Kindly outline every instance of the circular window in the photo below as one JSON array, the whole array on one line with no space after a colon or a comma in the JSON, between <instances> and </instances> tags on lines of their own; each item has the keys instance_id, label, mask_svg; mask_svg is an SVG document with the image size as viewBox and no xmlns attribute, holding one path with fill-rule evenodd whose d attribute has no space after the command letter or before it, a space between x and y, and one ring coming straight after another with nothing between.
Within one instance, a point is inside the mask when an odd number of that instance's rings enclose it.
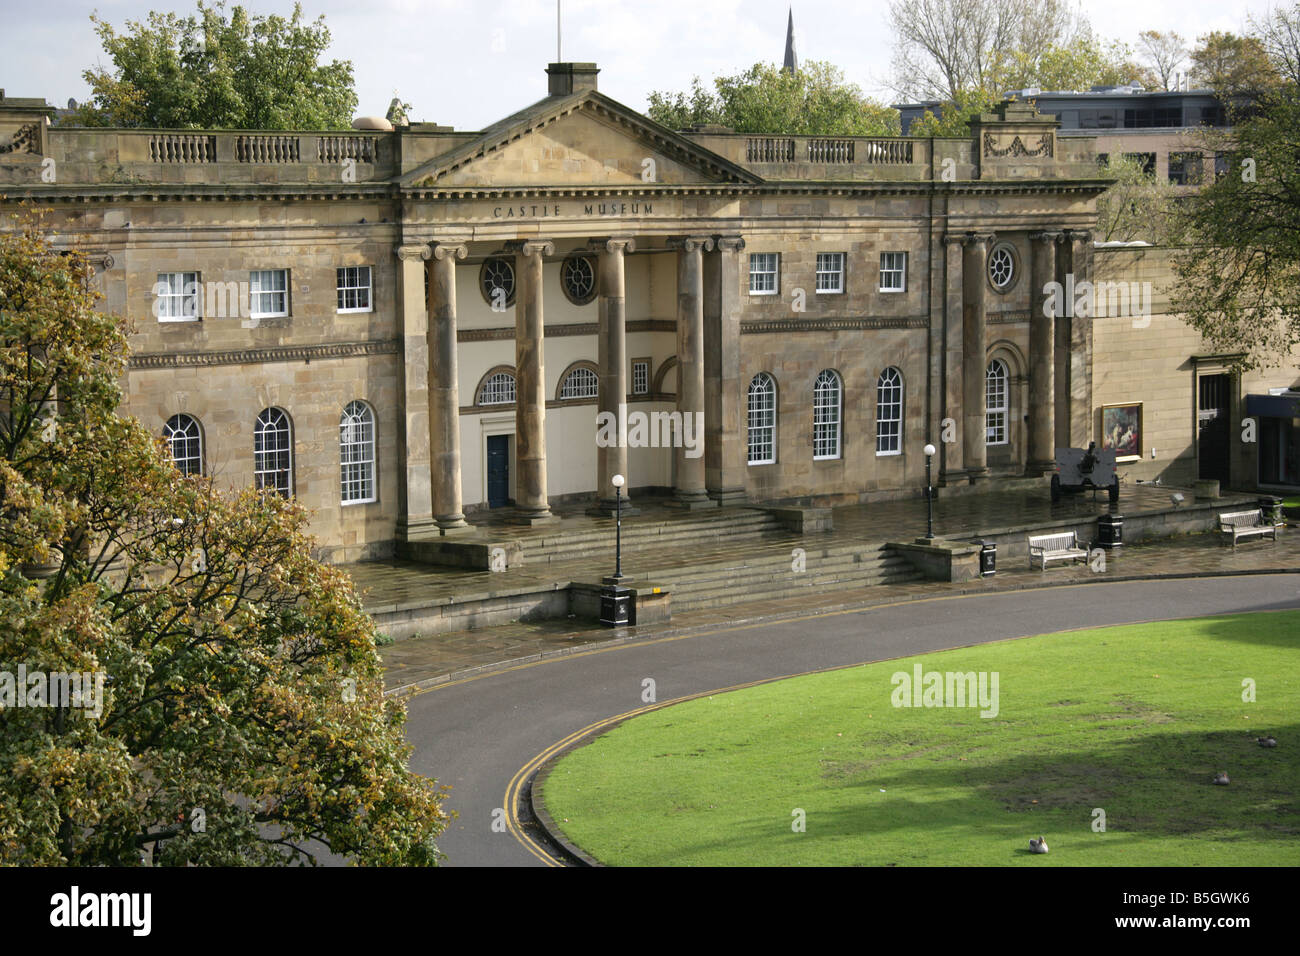
<instances>
[{"instance_id":1,"label":"circular window","mask_svg":"<svg viewBox=\"0 0 1300 956\"><path fill-rule=\"evenodd\" d=\"M509 259L504 257L495 257L484 260L480 275L480 289L487 303L496 311L502 311L515 304L515 277L513 265Z\"/></svg>"},{"instance_id":2,"label":"circular window","mask_svg":"<svg viewBox=\"0 0 1300 956\"><path fill-rule=\"evenodd\" d=\"M561 282L564 293L568 299L576 305L584 305L590 303L596 296L596 279L594 265L589 257L573 256L564 260L561 267Z\"/></svg>"},{"instance_id":3,"label":"circular window","mask_svg":"<svg viewBox=\"0 0 1300 956\"><path fill-rule=\"evenodd\" d=\"M988 261L988 270L989 280L995 289L1000 292L1004 292L1010 288L1015 277L1016 269L1016 260L1012 249L1005 245L999 245L990 253Z\"/></svg>"}]
</instances>

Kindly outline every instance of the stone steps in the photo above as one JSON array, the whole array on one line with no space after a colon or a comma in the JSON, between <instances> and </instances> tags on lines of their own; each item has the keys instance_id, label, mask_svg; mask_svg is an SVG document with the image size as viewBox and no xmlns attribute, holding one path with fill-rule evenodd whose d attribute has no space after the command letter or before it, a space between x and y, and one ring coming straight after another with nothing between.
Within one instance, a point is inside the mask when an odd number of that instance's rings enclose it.
<instances>
[{"instance_id":1,"label":"stone steps","mask_svg":"<svg viewBox=\"0 0 1300 956\"><path fill-rule=\"evenodd\" d=\"M804 572L794 572L788 548L782 555L751 556L728 567L692 566L663 571L655 575L656 584L661 581L671 589L673 610L681 611L758 599L769 600L816 591L834 591L884 584L908 583L922 577L904 557L884 551L879 545L861 545L827 549L821 554L808 552Z\"/></svg>"},{"instance_id":2,"label":"stone steps","mask_svg":"<svg viewBox=\"0 0 1300 956\"><path fill-rule=\"evenodd\" d=\"M659 521L630 521L623 524L622 535L624 557L652 552L686 554L701 546L719 547L741 542L753 542L769 538L792 540L796 537L785 531L779 520L768 512L755 509L729 509L704 516L692 516ZM523 565L530 566L580 560L595 555L613 557L616 549L615 522L609 521L588 529L550 534L545 533L519 538Z\"/></svg>"}]
</instances>

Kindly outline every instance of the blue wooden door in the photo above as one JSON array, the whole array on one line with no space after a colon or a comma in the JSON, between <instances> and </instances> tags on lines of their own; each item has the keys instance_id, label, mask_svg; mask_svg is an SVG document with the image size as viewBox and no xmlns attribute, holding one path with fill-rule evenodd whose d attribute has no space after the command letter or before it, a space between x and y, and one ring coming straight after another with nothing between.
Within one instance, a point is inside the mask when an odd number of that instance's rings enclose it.
<instances>
[{"instance_id":1,"label":"blue wooden door","mask_svg":"<svg viewBox=\"0 0 1300 956\"><path fill-rule=\"evenodd\" d=\"M490 508L502 507L508 504L509 492L509 436L488 436L487 441L487 481L488 503Z\"/></svg>"}]
</instances>

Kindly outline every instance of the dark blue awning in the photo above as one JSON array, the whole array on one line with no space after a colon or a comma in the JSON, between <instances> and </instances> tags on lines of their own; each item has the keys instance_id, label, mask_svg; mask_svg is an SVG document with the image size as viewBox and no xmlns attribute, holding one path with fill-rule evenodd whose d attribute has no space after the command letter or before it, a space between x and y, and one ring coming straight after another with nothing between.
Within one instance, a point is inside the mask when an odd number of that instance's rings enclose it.
<instances>
[{"instance_id":1,"label":"dark blue awning","mask_svg":"<svg viewBox=\"0 0 1300 956\"><path fill-rule=\"evenodd\" d=\"M1254 395L1246 395L1246 413L1251 416L1281 418L1288 419L1300 417L1300 397L1294 396Z\"/></svg>"}]
</instances>

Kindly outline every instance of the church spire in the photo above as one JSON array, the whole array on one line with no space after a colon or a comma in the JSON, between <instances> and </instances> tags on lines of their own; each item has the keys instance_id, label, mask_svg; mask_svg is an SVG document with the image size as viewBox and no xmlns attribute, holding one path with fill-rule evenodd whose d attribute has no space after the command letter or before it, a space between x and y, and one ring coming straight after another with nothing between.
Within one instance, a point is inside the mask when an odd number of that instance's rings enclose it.
<instances>
[{"instance_id":1,"label":"church spire","mask_svg":"<svg viewBox=\"0 0 1300 956\"><path fill-rule=\"evenodd\" d=\"M785 49L784 58L783 70L792 74L798 71L798 62L795 48L792 7L790 8Z\"/></svg>"}]
</instances>

